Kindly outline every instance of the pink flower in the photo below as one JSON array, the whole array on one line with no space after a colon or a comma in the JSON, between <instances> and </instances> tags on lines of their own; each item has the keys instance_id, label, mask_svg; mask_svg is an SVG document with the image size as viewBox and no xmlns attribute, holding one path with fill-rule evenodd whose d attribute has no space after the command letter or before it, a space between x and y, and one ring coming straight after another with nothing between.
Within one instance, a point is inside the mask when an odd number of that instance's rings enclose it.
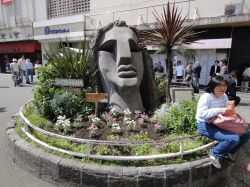
<instances>
[{"instance_id":1,"label":"pink flower","mask_svg":"<svg viewBox=\"0 0 250 187\"><path fill-rule=\"evenodd\" d=\"M89 115L88 116L89 121L93 121L91 120L93 119L97 116L93 114Z\"/></svg>"},{"instance_id":2,"label":"pink flower","mask_svg":"<svg viewBox=\"0 0 250 187\"><path fill-rule=\"evenodd\" d=\"M146 114L141 114L141 118L146 119L148 119L148 115Z\"/></svg>"},{"instance_id":3,"label":"pink flower","mask_svg":"<svg viewBox=\"0 0 250 187\"><path fill-rule=\"evenodd\" d=\"M157 124L154 125L155 130L159 130L163 127L161 125L157 123Z\"/></svg>"},{"instance_id":4,"label":"pink flower","mask_svg":"<svg viewBox=\"0 0 250 187\"><path fill-rule=\"evenodd\" d=\"M139 110L135 110L135 114L140 114L143 113Z\"/></svg>"},{"instance_id":5,"label":"pink flower","mask_svg":"<svg viewBox=\"0 0 250 187\"><path fill-rule=\"evenodd\" d=\"M112 121L113 122L117 120L110 115L111 114L105 114L107 115L103 115L103 118L107 121Z\"/></svg>"},{"instance_id":6,"label":"pink flower","mask_svg":"<svg viewBox=\"0 0 250 187\"><path fill-rule=\"evenodd\" d=\"M144 119L143 118L139 118L137 121L138 124L141 125L144 123Z\"/></svg>"},{"instance_id":7,"label":"pink flower","mask_svg":"<svg viewBox=\"0 0 250 187\"><path fill-rule=\"evenodd\" d=\"M163 145L161 144L157 144L156 147L160 152L163 148Z\"/></svg>"},{"instance_id":8,"label":"pink flower","mask_svg":"<svg viewBox=\"0 0 250 187\"><path fill-rule=\"evenodd\" d=\"M92 124L92 125L87 128L87 130L94 131L98 130L98 127Z\"/></svg>"}]
</instances>

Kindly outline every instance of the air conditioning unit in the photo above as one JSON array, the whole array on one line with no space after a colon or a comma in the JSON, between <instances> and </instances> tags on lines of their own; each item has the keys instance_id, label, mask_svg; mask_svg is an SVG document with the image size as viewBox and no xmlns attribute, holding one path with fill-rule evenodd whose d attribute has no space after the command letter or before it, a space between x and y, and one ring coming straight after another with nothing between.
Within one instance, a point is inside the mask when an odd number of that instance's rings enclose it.
<instances>
[{"instance_id":1,"label":"air conditioning unit","mask_svg":"<svg viewBox=\"0 0 250 187\"><path fill-rule=\"evenodd\" d=\"M242 3L238 3L236 4L230 4L225 6L225 10L224 15L227 16L233 16L242 14L243 10L243 8Z\"/></svg>"}]
</instances>

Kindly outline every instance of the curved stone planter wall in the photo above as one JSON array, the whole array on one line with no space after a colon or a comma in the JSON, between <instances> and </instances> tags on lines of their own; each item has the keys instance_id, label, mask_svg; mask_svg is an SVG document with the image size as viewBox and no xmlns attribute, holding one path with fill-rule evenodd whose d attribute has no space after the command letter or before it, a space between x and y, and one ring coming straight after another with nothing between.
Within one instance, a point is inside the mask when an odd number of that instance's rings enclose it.
<instances>
[{"instance_id":1,"label":"curved stone planter wall","mask_svg":"<svg viewBox=\"0 0 250 187\"><path fill-rule=\"evenodd\" d=\"M113 187L111 186L118 187L120 186L125 187L129 186L134 187L147 187L183 186L207 186L217 184L229 170L230 166L227 161L223 163L223 170L218 170L211 165L209 159L207 158L181 164L144 167L132 167L110 166L103 165L82 163L76 160L62 158L46 152L41 149L35 148L24 140L15 132L14 125L14 121L10 121L7 127L7 131L14 162L35 175L36 176L47 181L65 186L87 186L106 187L104 186Z\"/></svg>"}]
</instances>

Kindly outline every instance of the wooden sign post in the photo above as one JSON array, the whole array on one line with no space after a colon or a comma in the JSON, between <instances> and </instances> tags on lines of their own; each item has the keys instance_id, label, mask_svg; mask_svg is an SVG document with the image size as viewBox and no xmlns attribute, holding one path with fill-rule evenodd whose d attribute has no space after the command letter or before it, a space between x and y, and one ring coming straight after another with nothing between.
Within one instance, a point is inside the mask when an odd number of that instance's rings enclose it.
<instances>
[{"instance_id":1,"label":"wooden sign post","mask_svg":"<svg viewBox=\"0 0 250 187\"><path fill-rule=\"evenodd\" d=\"M94 102L95 104L95 115L98 116L98 102L105 103L109 102L108 101L108 94L106 93L98 93L98 92L96 87L96 93L86 93L86 101L89 102Z\"/></svg>"}]
</instances>

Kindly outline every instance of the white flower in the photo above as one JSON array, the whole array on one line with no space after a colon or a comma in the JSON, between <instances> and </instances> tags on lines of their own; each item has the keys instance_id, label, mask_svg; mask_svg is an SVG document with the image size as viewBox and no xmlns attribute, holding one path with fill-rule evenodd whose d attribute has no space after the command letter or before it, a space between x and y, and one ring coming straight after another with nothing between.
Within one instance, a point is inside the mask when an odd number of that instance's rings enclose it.
<instances>
[{"instance_id":1,"label":"white flower","mask_svg":"<svg viewBox=\"0 0 250 187\"><path fill-rule=\"evenodd\" d=\"M112 132L119 132L121 129L120 125L117 123L113 123L112 126Z\"/></svg>"},{"instance_id":2,"label":"white flower","mask_svg":"<svg viewBox=\"0 0 250 187\"><path fill-rule=\"evenodd\" d=\"M118 116L119 112L118 111L117 112L115 108L111 108L110 113L114 116Z\"/></svg>"},{"instance_id":3,"label":"white flower","mask_svg":"<svg viewBox=\"0 0 250 187\"><path fill-rule=\"evenodd\" d=\"M130 110L129 109L125 109L127 110L124 110L124 115L126 116L130 116L132 114Z\"/></svg>"},{"instance_id":4,"label":"white flower","mask_svg":"<svg viewBox=\"0 0 250 187\"><path fill-rule=\"evenodd\" d=\"M70 121L68 118L67 120L65 115L63 116L59 116L58 115L57 120L55 124L55 125L57 129L62 130L65 132L66 132L71 129L71 126Z\"/></svg>"},{"instance_id":5,"label":"white flower","mask_svg":"<svg viewBox=\"0 0 250 187\"><path fill-rule=\"evenodd\" d=\"M99 125L101 122L100 118L96 117L91 120L94 125Z\"/></svg>"}]
</instances>

